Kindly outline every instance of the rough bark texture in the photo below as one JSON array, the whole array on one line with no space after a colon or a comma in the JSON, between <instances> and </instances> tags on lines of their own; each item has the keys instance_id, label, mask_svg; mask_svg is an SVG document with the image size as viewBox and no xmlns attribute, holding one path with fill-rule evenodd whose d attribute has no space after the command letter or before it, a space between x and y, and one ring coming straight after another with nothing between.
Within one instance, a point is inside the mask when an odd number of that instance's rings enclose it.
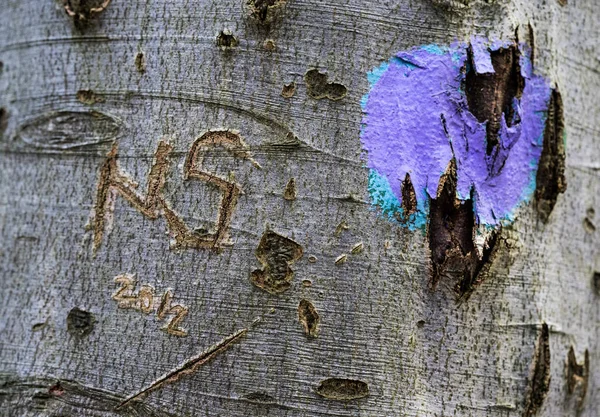
<instances>
[{"instance_id":1,"label":"rough bark texture","mask_svg":"<svg viewBox=\"0 0 600 417\"><path fill-rule=\"evenodd\" d=\"M0 22L0 416L523 416L596 416L600 407L600 232L596 229L600 220L600 55L597 4L592 0L400 0L392 2L288 0L179 1L3 0ZM367 192L368 171L361 156L361 98L368 90L367 72L401 50L426 43L447 44L476 34L530 42L534 49L534 67L560 91L553 104L550 148L559 150L562 131L567 138L565 166L551 154L543 165L560 184L544 184L541 203L521 206L513 224L502 229L486 267L478 269L476 289L457 301L456 280L443 280L431 290L431 255L426 233L403 228L373 211ZM508 98L502 96L502 103L485 113L496 121ZM410 178L401 178L410 198Z\"/></svg>"}]
</instances>

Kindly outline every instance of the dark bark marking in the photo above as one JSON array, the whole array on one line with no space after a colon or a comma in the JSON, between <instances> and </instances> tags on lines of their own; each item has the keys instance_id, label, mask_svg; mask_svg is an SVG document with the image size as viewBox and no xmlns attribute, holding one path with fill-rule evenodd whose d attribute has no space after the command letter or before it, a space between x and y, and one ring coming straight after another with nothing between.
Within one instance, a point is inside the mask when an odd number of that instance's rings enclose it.
<instances>
[{"instance_id":1,"label":"dark bark marking","mask_svg":"<svg viewBox=\"0 0 600 417\"><path fill-rule=\"evenodd\" d=\"M113 141L117 137L122 124L114 117L95 111L76 112L72 111L61 111L48 113L26 122L18 128L18 135L23 142L34 147L55 150L66 150L84 147L92 147Z\"/></svg>"},{"instance_id":2,"label":"dark bark marking","mask_svg":"<svg viewBox=\"0 0 600 417\"><path fill-rule=\"evenodd\" d=\"M146 69L146 58L144 53L139 51L136 55L134 62L136 69L139 73L145 73Z\"/></svg>"},{"instance_id":3,"label":"dark bark marking","mask_svg":"<svg viewBox=\"0 0 600 417\"><path fill-rule=\"evenodd\" d=\"M119 409L138 399L147 395L151 392L156 390L166 384L174 383L179 380L182 376L191 374L215 357L227 350L235 343L245 336L248 330L244 328L228 336L206 350L188 360L178 367L162 376L150 385L144 388L133 395L128 397L115 408Z\"/></svg>"},{"instance_id":4,"label":"dark bark marking","mask_svg":"<svg viewBox=\"0 0 600 417\"><path fill-rule=\"evenodd\" d=\"M94 91L90 90L79 90L76 94L76 98L82 103L88 105L92 105L96 103L101 103L105 101L104 98L96 94Z\"/></svg>"},{"instance_id":5,"label":"dark bark marking","mask_svg":"<svg viewBox=\"0 0 600 417\"><path fill-rule=\"evenodd\" d=\"M256 251L256 257L263 265L263 269L258 269L252 272L250 279L253 284L262 289L272 294L277 294L285 291L290 288L294 273L289 266L303 256L303 250L301 246L289 238L280 235L268 229L263 235Z\"/></svg>"},{"instance_id":6,"label":"dark bark marking","mask_svg":"<svg viewBox=\"0 0 600 417\"><path fill-rule=\"evenodd\" d=\"M275 41L271 39L268 39L264 41L263 46L267 51L271 52L275 50L276 49L276 45Z\"/></svg>"},{"instance_id":7,"label":"dark bark marking","mask_svg":"<svg viewBox=\"0 0 600 417\"><path fill-rule=\"evenodd\" d=\"M8 122L9 116L7 109L4 107L0 107L0 137L2 137L8 126Z\"/></svg>"},{"instance_id":8,"label":"dark bark marking","mask_svg":"<svg viewBox=\"0 0 600 417\"><path fill-rule=\"evenodd\" d=\"M295 180L294 178L291 178L288 182L284 190L283 197L286 200L291 201L296 199L297 197L297 192Z\"/></svg>"},{"instance_id":9,"label":"dark bark marking","mask_svg":"<svg viewBox=\"0 0 600 417\"><path fill-rule=\"evenodd\" d=\"M530 58L532 66L536 63L534 61L535 57L536 50L535 43L535 35L534 28L531 23L532 22L528 22L528 37L529 35L528 43L530 47Z\"/></svg>"},{"instance_id":10,"label":"dark bark marking","mask_svg":"<svg viewBox=\"0 0 600 417\"><path fill-rule=\"evenodd\" d=\"M476 225L472 197L462 202L456 196L456 187L457 183L456 170L456 163L453 159L449 165L446 172L440 180L436 198L432 198L430 202L430 213L428 225L428 237L432 266L430 287L434 290L442 278L447 277L453 280L458 280L454 288L460 297L467 296L471 293L483 268L491 262L500 231L496 230L491 233L484 245L483 254L479 254L474 241L474 237Z\"/></svg>"},{"instance_id":11,"label":"dark bark marking","mask_svg":"<svg viewBox=\"0 0 600 417\"><path fill-rule=\"evenodd\" d=\"M524 417L528 417L536 415L542 406L549 391L551 378L551 373L549 335L549 329L547 323L542 323L542 328L537 341L532 363L532 370L530 375L525 408Z\"/></svg>"},{"instance_id":12,"label":"dark bark marking","mask_svg":"<svg viewBox=\"0 0 600 417\"><path fill-rule=\"evenodd\" d=\"M284 84L283 89L282 87L281 95L286 98L290 98L294 96L296 88L296 82L292 82L288 84Z\"/></svg>"},{"instance_id":13,"label":"dark bark marking","mask_svg":"<svg viewBox=\"0 0 600 417\"><path fill-rule=\"evenodd\" d=\"M68 332L75 336L79 337L83 337L88 335L93 329L95 320L92 313L85 311L76 307L71 309L67 316L67 328Z\"/></svg>"},{"instance_id":14,"label":"dark bark marking","mask_svg":"<svg viewBox=\"0 0 600 417\"><path fill-rule=\"evenodd\" d=\"M224 50L235 48L239 45L239 41L233 34L230 30L224 29L217 35L216 42L217 46Z\"/></svg>"},{"instance_id":15,"label":"dark bark marking","mask_svg":"<svg viewBox=\"0 0 600 417\"><path fill-rule=\"evenodd\" d=\"M560 6L566 6L568 4L568 0L557 0Z\"/></svg>"},{"instance_id":16,"label":"dark bark marking","mask_svg":"<svg viewBox=\"0 0 600 417\"><path fill-rule=\"evenodd\" d=\"M346 96L347 92L347 88L343 85L338 83L329 83L327 74L321 73L316 69L311 69L305 73L304 78L307 88L307 93L311 98L318 99L327 98L331 100L339 100Z\"/></svg>"},{"instance_id":17,"label":"dark bark marking","mask_svg":"<svg viewBox=\"0 0 600 417\"><path fill-rule=\"evenodd\" d=\"M564 175L565 167L564 126L563 104L561 96L558 90L554 89L551 94L544 134L542 153L540 157L536 180L535 201L538 214L540 218L543 222L547 222L550 215L557 201L558 194L566 191L566 180Z\"/></svg>"},{"instance_id":18,"label":"dark bark marking","mask_svg":"<svg viewBox=\"0 0 600 417\"><path fill-rule=\"evenodd\" d=\"M584 361L582 365L578 364L573 346L571 346L568 352L567 361L567 386L568 394L572 395L577 392L576 398L577 410L579 411L583 409L585 399L587 392L589 377L589 353L587 348L584 353Z\"/></svg>"},{"instance_id":19,"label":"dark bark marking","mask_svg":"<svg viewBox=\"0 0 600 417\"><path fill-rule=\"evenodd\" d=\"M310 337L315 338L318 336L319 330L320 317L316 309L312 303L306 299L302 299L299 303L298 308L298 318L304 329L305 334Z\"/></svg>"},{"instance_id":20,"label":"dark bark marking","mask_svg":"<svg viewBox=\"0 0 600 417\"><path fill-rule=\"evenodd\" d=\"M265 393L261 392L255 392L244 395L242 398L243 400L253 404L260 404L271 405L277 403L275 398Z\"/></svg>"},{"instance_id":21,"label":"dark bark marking","mask_svg":"<svg viewBox=\"0 0 600 417\"><path fill-rule=\"evenodd\" d=\"M97 14L101 12L110 4L111 0L64 0L64 7L67 14L77 21L78 20L87 20L93 17Z\"/></svg>"},{"instance_id":22,"label":"dark bark marking","mask_svg":"<svg viewBox=\"0 0 600 417\"><path fill-rule=\"evenodd\" d=\"M363 398L369 396L369 391L368 384L362 381L342 378L330 378L322 381L316 390L317 394L325 398L333 400L351 400Z\"/></svg>"},{"instance_id":23,"label":"dark bark marking","mask_svg":"<svg viewBox=\"0 0 600 417\"><path fill-rule=\"evenodd\" d=\"M269 23L274 20L276 16L280 13L282 8L285 4L285 0L248 0L247 3L250 9L252 17L256 18L259 22L264 24Z\"/></svg>"},{"instance_id":24,"label":"dark bark marking","mask_svg":"<svg viewBox=\"0 0 600 417\"><path fill-rule=\"evenodd\" d=\"M401 186L402 204L403 213L405 218L406 218L416 212L417 208L417 202L415 190L410 177L410 173L407 173L403 181Z\"/></svg>"},{"instance_id":25,"label":"dark bark marking","mask_svg":"<svg viewBox=\"0 0 600 417\"><path fill-rule=\"evenodd\" d=\"M600 272L596 271L595 271L592 276L592 286L596 294L600 296Z\"/></svg>"},{"instance_id":26,"label":"dark bark marking","mask_svg":"<svg viewBox=\"0 0 600 417\"><path fill-rule=\"evenodd\" d=\"M499 133L503 115L508 127L518 123L517 116L514 106L515 99L521 97L525 81L521 74L519 62L519 50L516 45L506 48L502 48L490 52L492 64L495 72L491 74L480 74L476 73L471 49L468 50L468 63L465 81L465 91L469 110L481 123L486 122L486 161L490 176L497 176L502 169L508 155L508 151L499 140Z\"/></svg>"},{"instance_id":27,"label":"dark bark marking","mask_svg":"<svg viewBox=\"0 0 600 417\"><path fill-rule=\"evenodd\" d=\"M100 412L123 417L139 416L150 417L172 417L172 415L138 402L134 402L120 410L115 411L115 408L124 398L112 392L83 385L75 381L36 377L18 378L4 374L0 374L0 410L7 415L19 416L24 415L73 416L96 415Z\"/></svg>"}]
</instances>

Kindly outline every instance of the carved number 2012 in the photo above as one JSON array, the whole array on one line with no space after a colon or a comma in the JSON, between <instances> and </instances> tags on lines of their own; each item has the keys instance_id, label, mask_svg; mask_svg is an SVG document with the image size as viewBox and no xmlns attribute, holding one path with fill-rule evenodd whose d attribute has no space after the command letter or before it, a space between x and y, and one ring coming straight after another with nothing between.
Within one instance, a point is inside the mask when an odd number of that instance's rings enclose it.
<instances>
[{"instance_id":1,"label":"carved number 2012","mask_svg":"<svg viewBox=\"0 0 600 417\"><path fill-rule=\"evenodd\" d=\"M187 335L187 331L180 327L181 322L188 315L188 308L178 304L171 304L173 293L170 289L165 292L157 303L158 298L155 295L155 291L153 287L146 284L142 285L136 295L135 288L137 283L133 274L123 274L115 277L114 281L122 286L114 293L112 297L118 304L120 308L137 310L145 314L149 314L156 310L157 319L162 320L169 316L173 316L166 325L161 329L172 335L183 337Z\"/></svg>"}]
</instances>

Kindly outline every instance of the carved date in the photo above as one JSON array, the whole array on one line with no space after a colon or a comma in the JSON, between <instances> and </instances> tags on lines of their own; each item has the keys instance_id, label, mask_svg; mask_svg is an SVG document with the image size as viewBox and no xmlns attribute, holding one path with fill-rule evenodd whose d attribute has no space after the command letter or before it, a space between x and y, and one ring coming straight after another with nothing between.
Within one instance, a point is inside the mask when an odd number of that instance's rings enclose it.
<instances>
[{"instance_id":1,"label":"carved date","mask_svg":"<svg viewBox=\"0 0 600 417\"><path fill-rule=\"evenodd\" d=\"M134 274L122 274L115 277L114 282L120 285L120 288L112 295L112 299L118 303L118 307L125 309L132 309L148 314L155 312L158 320L163 320L170 316L171 318L166 325L160 329L170 334L181 337L187 336L187 331L179 326L188 313L188 308L180 304L172 304L173 292L170 288L160 297L155 296L155 289L151 286L147 284L141 285L136 294L136 288L137 282Z\"/></svg>"}]
</instances>

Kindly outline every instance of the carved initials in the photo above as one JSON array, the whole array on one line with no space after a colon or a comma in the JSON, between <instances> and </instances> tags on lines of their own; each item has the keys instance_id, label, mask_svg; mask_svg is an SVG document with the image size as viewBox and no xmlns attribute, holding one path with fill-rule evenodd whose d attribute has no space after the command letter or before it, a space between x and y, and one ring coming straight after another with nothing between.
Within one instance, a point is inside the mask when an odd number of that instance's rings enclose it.
<instances>
[{"instance_id":1,"label":"carved initials","mask_svg":"<svg viewBox=\"0 0 600 417\"><path fill-rule=\"evenodd\" d=\"M209 131L194 142L186 158L184 169L184 180L197 179L212 184L220 189L223 194L214 232L200 233L189 227L169 205L162 192L170 165L170 154L173 148L170 144L164 141L159 142L148 178L146 194L142 195L136 190L139 185L120 170L117 163L117 145L113 146L101 168L97 191L93 217L91 223L93 231L94 251L101 245L107 221L114 211L114 202L117 195L123 196L136 210L152 220L164 215L167 225L175 240L174 248L219 248L230 244L228 231L237 200L242 191L241 187L233 181L225 179L202 169L202 153L210 148L222 147L235 157L248 160L256 166L261 167L253 159L241 137L233 132L225 131Z\"/></svg>"}]
</instances>

